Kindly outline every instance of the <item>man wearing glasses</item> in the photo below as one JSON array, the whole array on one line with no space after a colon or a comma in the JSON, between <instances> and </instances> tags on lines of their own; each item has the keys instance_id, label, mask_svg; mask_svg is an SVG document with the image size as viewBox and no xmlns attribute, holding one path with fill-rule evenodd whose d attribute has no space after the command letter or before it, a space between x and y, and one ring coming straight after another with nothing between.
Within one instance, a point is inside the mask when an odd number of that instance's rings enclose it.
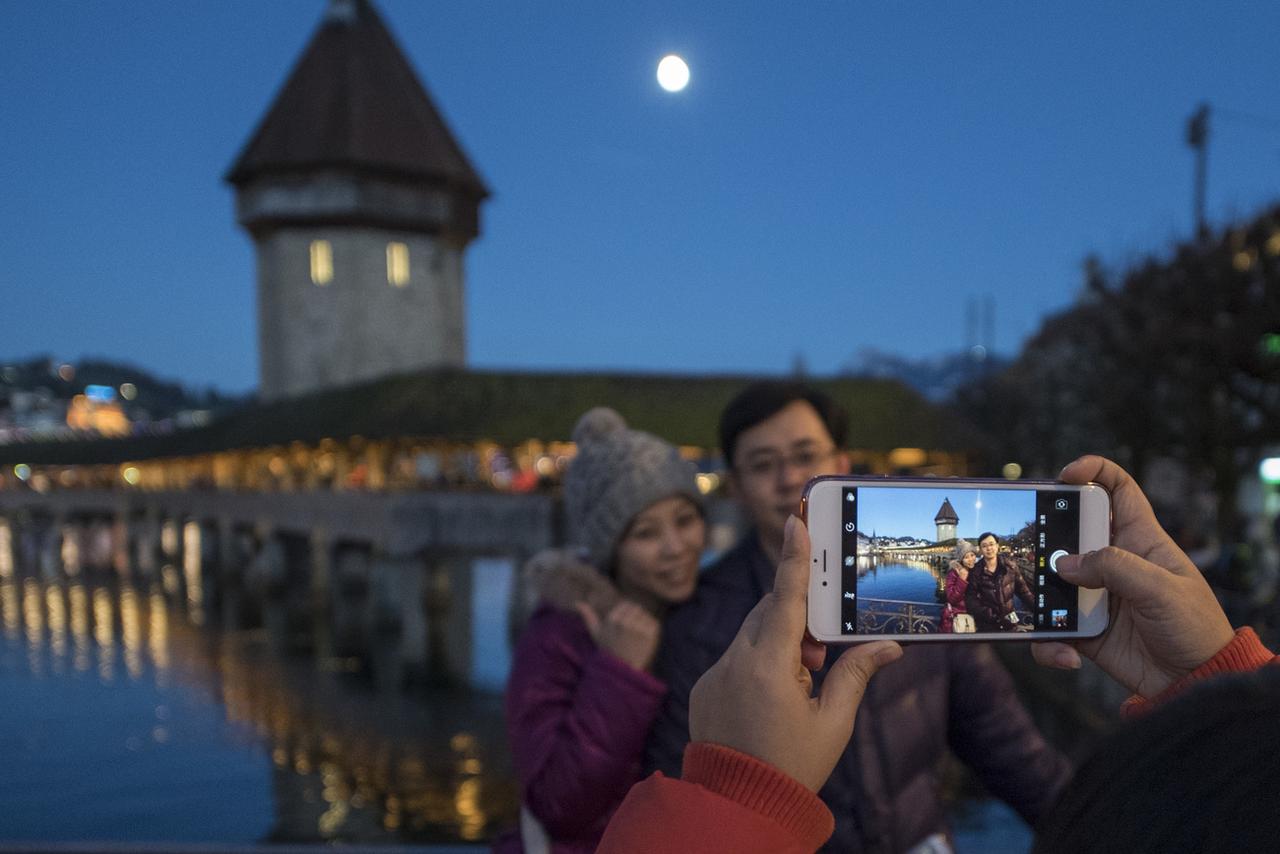
<instances>
[{"instance_id":1,"label":"man wearing glasses","mask_svg":"<svg viewBox=\"0 0 1280 854\"><path fill-rule=\"evenodd\" d=\"M940 763L949 749L973 768L989 791L1006 801L1031 825L1051 806L1071 770L1066 759L1046 743L1015 696L1009 676L985 643L908 645L901 660L872 681L861 705L851 743L820 795L836 817L836 829L825 850L847 852L950 852L951 836L940 795ZM850 461L843 451L847 420L838 406L823 393L799 383L767 382L750 385L728 404L721 417L719 440L729 468L729 488L753 526L741 541L702 574L694 599L668 613L655 671L670 687L666 703L648 738L646 768L679 777L684 746L688 741L688 699L694 683L726 650L752 606L772 587L787 517L798 512L803 485L814 475L847 473ZM826 672L817 672L813 680L819 686Z\"/></svg>"}]
</instances>

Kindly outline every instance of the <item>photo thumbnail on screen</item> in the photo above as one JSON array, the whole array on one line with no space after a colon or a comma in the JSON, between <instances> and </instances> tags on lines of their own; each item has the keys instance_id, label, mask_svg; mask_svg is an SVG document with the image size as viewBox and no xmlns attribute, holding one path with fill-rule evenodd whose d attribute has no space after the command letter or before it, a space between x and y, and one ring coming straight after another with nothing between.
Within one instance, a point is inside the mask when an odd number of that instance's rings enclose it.
<instances>
[{"instance_id":1,"label":"photo thumbnail on screen","mask_svg":"<svg viewBox=\"0 0 1280 854\"><path fill-rule=\"evenodd\" d=\"M1078 618L1076 588L1057 576L1052 567L1058 557L1079 550L1079 493L1053 490L943 487L845 487L842 492L842 580L841 625L843 634L994 633L1076 631Z\"/></svg>"}]
</instances>

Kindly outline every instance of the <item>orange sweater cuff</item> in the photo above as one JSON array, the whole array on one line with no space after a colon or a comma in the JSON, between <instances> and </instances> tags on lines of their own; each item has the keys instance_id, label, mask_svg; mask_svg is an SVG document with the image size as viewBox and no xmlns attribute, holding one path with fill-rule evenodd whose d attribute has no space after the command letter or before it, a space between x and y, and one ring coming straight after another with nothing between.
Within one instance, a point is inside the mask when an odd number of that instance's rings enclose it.
<instances>
[{"instance_id":1,"label":"orange sweater cuff","mask_svg":"<svg viewBox=\"0 0 1280 854\"><path fill-rule=\"evenodd\" d=\"M768 817L798 838L803 845L815 850L828 840L834 829L833 815L817 796L797 781L773 766L731 748L706 742L692 742L684 751L682 779L694 783Z\"/></svg>"},{"instance_id":2,"label":"orange sweater cuff","mask_svg":"<svg viewBox=\"0 0 1280 854\"><path fill-rule=\"evenodd\" d=\"M1150 699L1135 695L1126 700L1121 708L1121 715L1126 718L1139 717L1159 705L1184 692L1197 683L1221 674L1247 672L1259 669L1275 660L1276 656L1265 647L1252 628L1244 627L1237 630L1232 640L1210 659L1173 683L1157 695Z\"/></svg>"}]
</instances>

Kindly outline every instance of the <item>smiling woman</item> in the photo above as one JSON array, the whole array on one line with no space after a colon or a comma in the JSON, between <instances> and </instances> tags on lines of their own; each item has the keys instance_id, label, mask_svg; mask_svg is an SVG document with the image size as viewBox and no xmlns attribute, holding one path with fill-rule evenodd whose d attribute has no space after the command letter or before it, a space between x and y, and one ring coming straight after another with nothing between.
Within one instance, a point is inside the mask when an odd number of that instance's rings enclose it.
<instances>
[{"instance_id":1,"label":"smiling woman","mask_svg":"<svg viewBox=\"0 0 1280 854\"><path fill-rule=\"evenodd\" d=\"M651 672L667 607L691 598L707 533L693 470L675 447L651 434L629 428L616 411L598 406L581 417L572 436L579 449L565 476L565 505L573 551L547 550L534 557L526 571L526 585L535 590L538 604L518 642L506 697L508 728L524 802L520 829L494 845L499 854L553 850L566 854L594 851L611 814L637 777L645 738L666 692L666 685Z\"/></svg>"}]
</instances>

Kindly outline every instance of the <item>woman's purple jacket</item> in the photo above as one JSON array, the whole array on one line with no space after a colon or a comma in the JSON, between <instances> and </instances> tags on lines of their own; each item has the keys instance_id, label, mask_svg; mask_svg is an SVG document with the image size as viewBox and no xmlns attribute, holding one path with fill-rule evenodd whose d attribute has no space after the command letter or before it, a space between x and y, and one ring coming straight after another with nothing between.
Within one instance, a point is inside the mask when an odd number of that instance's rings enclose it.
<instances>
[{"instance_id":1,"label":"woman's purple jacket","mask_svg":"<svg viewBox=\"0 0 1280 854\"><path fill-rule=\"evenodd\" d=\"M552 852L593 852L614 810L642 775L641 761L648 732L659 711L667 690L663 682L596 647L579 615L544 604L534 612L517 645L506 696L506 717L516 772L521 782L524 804L542 824L552 841ZM496 850L520 850L513 846L499 845Z\"/></svg>"}]
</instances>

